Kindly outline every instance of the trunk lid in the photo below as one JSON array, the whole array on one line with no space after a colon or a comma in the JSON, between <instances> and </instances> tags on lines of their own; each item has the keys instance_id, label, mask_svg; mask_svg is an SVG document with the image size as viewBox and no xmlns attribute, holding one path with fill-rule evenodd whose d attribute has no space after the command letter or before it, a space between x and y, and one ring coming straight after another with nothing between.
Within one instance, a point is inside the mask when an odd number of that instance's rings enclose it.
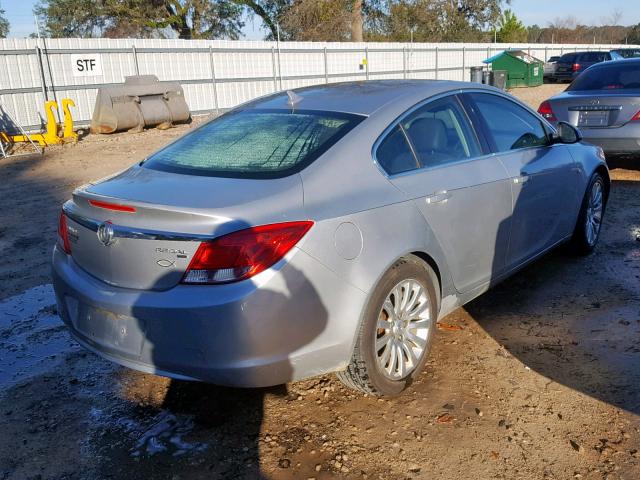
<instances>
[{"instance_id":1,"label":"trunk lid","mask_svg":"<svg viewBox=\"0 0 640 480\"><path fill-rule=\"evenodd\" d=\"M565 121L580 128L613 128L622 126L630 121L640 109L640 92L576 91L568 91L550 99L549 102L556 117L560 121Z\"/></svg>"},{"instance_id":2,"label":"trunk lid","mask_svg":"<svg viewBox=\"0 0 640 480\"><path fill-rule=\"evenodd\" d=\"M201 241L255 225L304 219L302 185L299 175L267 180L225 178L175 174L136 166L120 174L100 182L82 187L74 192L73 199L65 204L65 209L73 259L81 268L100 280L119 287L149 290L164 290L175 286L181 279ZM108 204L128 207L132 212L111 210ZM107 208L96 206L96 202L107 202Z\"/></svg>"}]
</instances>

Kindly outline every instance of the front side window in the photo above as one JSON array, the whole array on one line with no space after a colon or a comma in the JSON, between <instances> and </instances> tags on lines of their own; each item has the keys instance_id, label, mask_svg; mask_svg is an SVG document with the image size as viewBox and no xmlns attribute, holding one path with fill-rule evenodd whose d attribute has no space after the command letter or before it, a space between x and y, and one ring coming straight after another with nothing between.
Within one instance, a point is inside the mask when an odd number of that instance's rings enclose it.
<instances>
[{"instance_id":1,"label":"front side window","mask_svg":"<svg viewBox=\"0 0 640 480\"><path fill-rule=\"evenodd\" d=\"M365 118L358 115L319 111L295 111L283 110L251 109L229 113L186 135L149 158L142 166L148 168L185 174L245 178L269 178L285 176L301 170L322 154Z\"/></svg>"},{"instance_id":2,"label":"front side window","mask_svg":"<svg viewBox=\"0 0 640 480\"><path fill-rule=\"evenodd\" d=\"M436 166L480 156L480 148L475 133L471 127L463 110L455 96L448 96L422 106L402 120L401 124L407 135L422 166Z\"/></svg>"},{"instance_id":3,"label":"front side window","mask_svg":"<svg viewBox=\"0 0 640 480\"><path fill-rule=\"evenodd\" d=\"M493 94L473 93L469 95L477 106L477 110L485 121L493 139L498 152L505 152L518 149L548 145L549 141L547 133L541 120L536 116L517 104L505 98Z\"/></svg>"}]
</instances>

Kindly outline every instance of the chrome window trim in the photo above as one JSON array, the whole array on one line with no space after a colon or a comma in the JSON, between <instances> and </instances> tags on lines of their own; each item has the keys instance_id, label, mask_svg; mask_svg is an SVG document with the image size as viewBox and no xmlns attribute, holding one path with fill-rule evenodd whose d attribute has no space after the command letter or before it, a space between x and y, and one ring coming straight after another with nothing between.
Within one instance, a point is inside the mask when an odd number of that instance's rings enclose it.
<instances>
[{"instance_id":1,"label":"chrome window trim","mask_svg":"<svg viewBox=\"0 0 640 480\"><path fill-rule=\"evenodd\" d=\"M215 238L214 236L202 234L186 234L174 232L165 232L139 228L129 227L113 224L114 238L121 238L170 241L191 241L196 242L209 241ZM98 228L103 222L86 217L75 212L66 204L62 206L64 213L69 219L90 230L97 232Z\"/></svg>"}]
</instances>

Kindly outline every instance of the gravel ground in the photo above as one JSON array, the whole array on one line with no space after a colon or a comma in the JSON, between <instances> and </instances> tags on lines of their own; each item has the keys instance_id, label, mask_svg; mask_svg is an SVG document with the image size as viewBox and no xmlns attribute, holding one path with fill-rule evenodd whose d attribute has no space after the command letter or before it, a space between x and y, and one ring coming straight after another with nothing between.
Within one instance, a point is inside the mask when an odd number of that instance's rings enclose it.
<instances>
[{"instance_id":1,"label":"gravel ground","mask_svg":"<svg viewBox=\"0 0 640 480\"><path fill-rule=\"evenodd\" d=\"M268 389L240 390L170 380L117 367L74 345L57 317L49 277L48 261L60 205L77 185L121 170L192 127L182 126L171 130L86 138L78 145L49 149L45 155L0 160L0 198L4 199L0 225L0 245L6 253L0 274L0 479L257 478L291 479L306 478L543 479L640 479L640 266L640 170L612 169L614 181L600 244L593 256L575 259L555 251L443 320L426 371L404 396L394 399L379 399L355 394L343 388L331 375ZM550 85L513 92L534 107L565 86Z\"/></svg>"}]
</instances>

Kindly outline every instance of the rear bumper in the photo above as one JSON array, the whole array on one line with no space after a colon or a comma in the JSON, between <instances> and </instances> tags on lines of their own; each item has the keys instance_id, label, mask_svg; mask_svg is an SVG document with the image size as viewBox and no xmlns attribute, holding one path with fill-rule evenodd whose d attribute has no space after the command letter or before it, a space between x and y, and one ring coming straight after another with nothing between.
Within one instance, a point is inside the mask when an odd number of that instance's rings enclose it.
<instances>
[{"instance_id":1,"label":"rear bumper","mask_svg":"<svg viewBox=\"0 0 640 480\"><path fill-rule=\"evenodd\" d=\"M206 381L227 386L258 387L279 384L344 368L348 363L366 295L340 278L302 251L294 249L286 259L250 280L233 284L213 286L179 285L165 291L123 289L103 283L85 272L70 258L55 247L53 255L53 282L61 317L79 343L109 360L133 369L174 378Z\"/></svg>"},{"instance_id":2,"label":"rear bumper","mask_svg":"<svg viewBox=\"0 0 640 480\"><path fill-rule=\"evenodd\" d=\"M580 73L578 72L554 72L549 75L548 76L555 79L555 80L562 81L566 80L571 81Z\"/></svg>"},{"instance_id":3,"label":"rear bumper","mask_svg":"<svg viewBox=\"0 0 640 480\"><path fill-rule=\"evenodd\" d=\"M580 128L584 141L601 147L607 155L619 155L640 154L640 125L627 125L617 128Z\"/></svg>"}]
</instances>

